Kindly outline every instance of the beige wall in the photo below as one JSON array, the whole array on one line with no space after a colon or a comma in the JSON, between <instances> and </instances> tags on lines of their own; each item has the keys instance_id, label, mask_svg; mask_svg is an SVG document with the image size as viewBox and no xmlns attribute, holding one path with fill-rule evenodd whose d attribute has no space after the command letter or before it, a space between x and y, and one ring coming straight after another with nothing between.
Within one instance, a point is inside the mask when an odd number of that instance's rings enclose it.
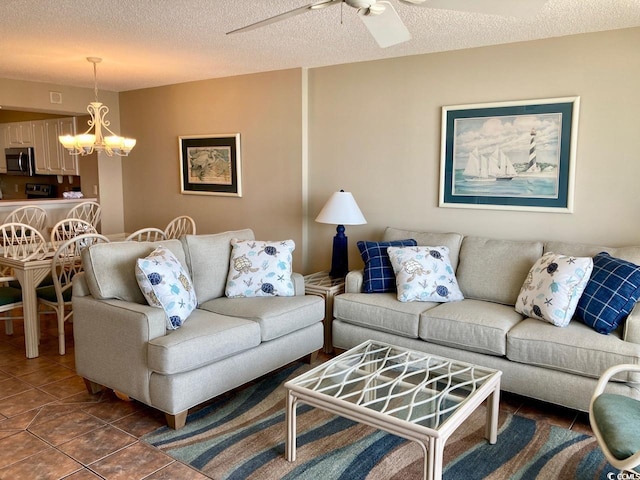
<instances>
[{"instance_id":1,"label":"beige wall","mask_svg":"<svg viewBox=\"0 0 640 480\"><path fill-rule=\"evenodd\" d=\"M640 244L640 197L637 186L640 175L640 137L638 80L640 75L640 28L530 42L314 69L309 71L309 157L308 272L329 267L331 239L336 227L314 223L313 219L333 190L351 190L368 221L367 225L346 227L350 242L350 265L352 269L362 265L355 244L359 239L377 239L386 226L522 239L554 239L615 245ZM441 106L449 105L573 96L581 96L575 183L574 214L438 208Z\"/></svg>"},{"instance_id":2,"label":"beige wall","mask_svg":"<svg viewBox=\"0 0 640 480\"><path fill-rule=\"evenodd\" d=\"M87 115L87 104L95 99L93 88L82 88L44 83L20 81L0 78L0 105L7 110L23 110L27 111L69 115ZM122 232L124 228L124 220L121 161L120 157L109 157L100 153L98 160L98 175L95 174L95 158L83 157L79 158L81 176L85 175L91 185L98 183L99 197L102 208L102 233L113 233ZM105 91L99 91L99 100L109 107L110 111L107 118L111 121L111 128L116 132L120 132L119 109L119 98L117 93ZM59 92L62 96L63 104L51 104L50 99L50 91ZM85 129L86 122L78 122L78 130ZM85 191L85 195L95 196ZM86 165L81 163L86 160Z\"/></svg>"},{"instance_id":3,"label":"beige wall","mask_svg":"<svg viewBox=\"0 0 640 480\"><path fill-rule=\"evenodd\" d=\"M259 239L272 240L292 238L298 246L294 256L295 268L301 269L302 207L302 136L301 132L302 70L289 70L209 80L121 93L121 119L123 131L137 139L137 145L128 158L123 161L123 176L126 231L148 226L163 227L176 215L187 214L195 218L199 233L210 233L243 228L252 228ZM180 194L178 137L189 135L228 134L241 133L241 149L243 198Z\"/></svg>"}]
</instances>

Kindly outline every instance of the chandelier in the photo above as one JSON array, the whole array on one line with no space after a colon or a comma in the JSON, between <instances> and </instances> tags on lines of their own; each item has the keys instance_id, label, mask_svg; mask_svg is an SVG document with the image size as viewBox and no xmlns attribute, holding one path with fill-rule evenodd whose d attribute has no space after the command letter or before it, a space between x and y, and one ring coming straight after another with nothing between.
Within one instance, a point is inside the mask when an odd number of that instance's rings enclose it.
<instances>
[{"instance_id":1,"label":"chandelier","mask_svg":"<svg viewBox=\"0 0 640 480\"><path fill-rule=\"evenodd\" d=\"M91 154L95 151L102 151L111 156L115 155L127 156L136 144L136 140L132 138L127 138L117 135L109 129L110 121L105 119L106 114L109 112L109 108L98 101L98 90L97 83L96 64L101 62L102 58L92 57L87 57L87 61L93 63L94 75L94 87L95 101L90 103L86 108L92 118L88 121L89 129L82 134L74 135L67 135L59 136L59 140L63 147L67 149L70 154L83 156Z\"/></svg>"}]
</instances>

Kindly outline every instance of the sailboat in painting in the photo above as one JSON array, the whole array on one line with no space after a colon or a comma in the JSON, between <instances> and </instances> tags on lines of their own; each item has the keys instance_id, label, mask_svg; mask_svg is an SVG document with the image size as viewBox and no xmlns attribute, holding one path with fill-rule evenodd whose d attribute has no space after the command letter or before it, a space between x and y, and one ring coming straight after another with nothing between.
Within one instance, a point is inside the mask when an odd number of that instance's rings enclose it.
<instances>
[{"instance_id":1,"label":"sailboat in painting","mask_svg":"<svg viewBox=\"0 0 640 480\"><path fill-rule=\"evenodd\" d=\"M496 181L496 177L490 174L490 163L486 156L479 154L477 147L469 154L468 161L463 173L466 182L491 182Z\"/></svg>"},{"instance_id":2,"label":"sailboat in painting","mask_svg":"<svg viewBox=\"0 0 640 480\"><path fill-rule=\"evenodd\" d=\"M489 174L493 176L498 180L511 180L518 174L508 156L498 147L491 155L489 158Z\"/></svg>"}]
</instances>

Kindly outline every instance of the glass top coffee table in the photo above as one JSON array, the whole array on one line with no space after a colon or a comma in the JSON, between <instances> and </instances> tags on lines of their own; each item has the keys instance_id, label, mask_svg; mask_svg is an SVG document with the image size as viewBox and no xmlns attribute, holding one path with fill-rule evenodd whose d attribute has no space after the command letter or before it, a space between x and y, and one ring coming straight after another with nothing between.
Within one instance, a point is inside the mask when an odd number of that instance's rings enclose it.
<instances>
[{"instance_id":1,"label":"glass top coffee table","mask_svg":"<svg viewBox=\"0 0 640 480\"><path fill-rule=\"evenodd\" d=\"M486 437L491 444L496 443L501 371L490 369L370 340L285 383L287 394L286 421L287 425L286 460L293 462L296 458L296 405L301 402L374 427L418 443L424 452L424 478L430 480L441 479L444 445L451 434L487 399Z\"/></svg>"}]
</instances>

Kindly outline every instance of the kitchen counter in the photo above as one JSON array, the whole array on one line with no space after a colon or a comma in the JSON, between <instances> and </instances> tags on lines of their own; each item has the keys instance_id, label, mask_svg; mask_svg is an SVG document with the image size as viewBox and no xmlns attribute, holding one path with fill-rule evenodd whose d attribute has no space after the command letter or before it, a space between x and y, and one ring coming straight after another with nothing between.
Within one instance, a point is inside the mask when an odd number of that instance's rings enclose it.
<instances>
[{"instance_id":1,"label":"kitchen counter","mask_svg":"<svg viewBox=\"0 0 640 480\"><path fill-rule=\"evenodd\" d=\"M0 200L0 223L3 223L8 214L19 207L30 205L35 205L44 208L47 213L47 218L45 228L41 232L46 239L49 238L51 228L59 221L65 218L69 210L77 204L88 201L98 201L95 197L86 197L78 199L52 198L31 199L9 200Z\"/></svg>"}]
</instances>

